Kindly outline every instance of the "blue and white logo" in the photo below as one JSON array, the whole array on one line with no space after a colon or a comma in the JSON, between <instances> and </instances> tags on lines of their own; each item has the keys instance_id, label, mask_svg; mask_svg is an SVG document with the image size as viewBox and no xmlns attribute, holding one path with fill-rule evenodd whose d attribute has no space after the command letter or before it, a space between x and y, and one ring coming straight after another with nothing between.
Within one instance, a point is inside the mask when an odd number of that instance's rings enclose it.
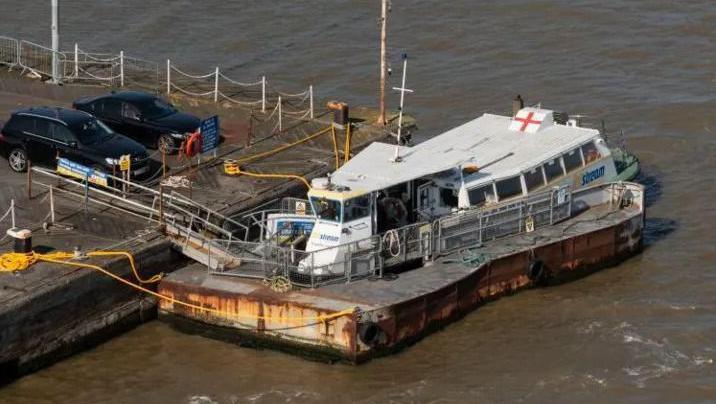
<instances>
[{"instance_id":1,"label":"blue and white logo","mask_svg":"<svg viewBox=\"0 0 716 404\"><path fill-rule=\"evenodd\" d=\"M584 186L595 180L604 176L605 172L605 165L590 171L587 171L582 177L581 187L582 186Z\"/></svg>"}]
</instances>

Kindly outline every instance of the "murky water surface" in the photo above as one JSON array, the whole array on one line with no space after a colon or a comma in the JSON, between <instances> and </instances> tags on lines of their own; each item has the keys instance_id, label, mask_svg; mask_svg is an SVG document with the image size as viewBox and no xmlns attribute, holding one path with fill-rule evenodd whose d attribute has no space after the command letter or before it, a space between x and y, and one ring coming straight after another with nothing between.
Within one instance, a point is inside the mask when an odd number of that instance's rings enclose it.
<instances>
[{"instance_id":1,"label":"murky water surface","mask_svg":"<svg viewBox=\"0 0 716 404\"><path fill-rule=\"evenodd\" d=\"M716 221L716 112L716 4L711 0L679 1L541 1L505 0L500 2L395 0L390 21L390 53L394 74L390 86L398 85L400 52L410 55L407 110L418 118L422 139L489 111L504 112L517 92L532 102L605 121L613 133L623 129L629 147L640 156L650 197L646 251L623 264L571 284L526 292L488 305L402 353L358 367L320 364L272 351L255 351L173 331L164 324L153 322L97 348L15 382L0 391L1 402L149 402L164 403L245 402L621 402L716 401L716 255L714 248ZM339 98L353 104L375 104L379 2L362 0L251 2L205 0L145 1L76 0L63 2L62 45L69 50L75 41L89 51L118 51L159 61L168 57L186 69L204 73L218 65L232 77L248 81L263 74L286 91L314 84L321 97ZM49 43L49 2L1 0L3 34Z\"/></svg>"}]
</instances>

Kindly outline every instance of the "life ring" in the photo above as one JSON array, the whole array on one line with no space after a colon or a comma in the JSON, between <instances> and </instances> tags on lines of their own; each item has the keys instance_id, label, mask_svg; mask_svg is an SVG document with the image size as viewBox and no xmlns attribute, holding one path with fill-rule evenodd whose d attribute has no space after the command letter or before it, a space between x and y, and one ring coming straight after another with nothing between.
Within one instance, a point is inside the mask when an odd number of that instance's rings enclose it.
<instances>
[{"instance_id":1,"label":"life ring","mask_svg":"<svg viewBox=\"0 0 716 404\"><path fill-rule=\"evenodd\" d=\"M187 138L185 148L185 156L192 157L197 154L202 150L202 146L203 140L201 133L198 131L194 132Z\"/></svg>"}]
</instances>

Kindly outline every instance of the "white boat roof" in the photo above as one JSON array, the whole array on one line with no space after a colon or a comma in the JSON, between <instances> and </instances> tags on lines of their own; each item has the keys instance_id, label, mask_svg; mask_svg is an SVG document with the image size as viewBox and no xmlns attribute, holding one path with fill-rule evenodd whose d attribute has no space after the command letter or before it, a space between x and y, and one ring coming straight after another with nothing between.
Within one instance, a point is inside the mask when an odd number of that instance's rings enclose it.
<instances>
[{"instance_id":1,"label":"white boat roof","mask_svg":"<svg viewBox=\"0 0 716 404\"><path fill-rule=\"evenodd\" d=\"M485 182L515 176L559 155L569 151L599 136L599 132L594 129L555 124L553 120L553 111L544 109L524 108L514 117L486 114L432 138L413 147L400 147L401 162L391 162L396 146L384 143L374 142L333 173L331 180L334 184L346 186L356 191L371 192L468 164L477 166L479 171L468 178L469 183Z\"/></svg>"}]
</instances>

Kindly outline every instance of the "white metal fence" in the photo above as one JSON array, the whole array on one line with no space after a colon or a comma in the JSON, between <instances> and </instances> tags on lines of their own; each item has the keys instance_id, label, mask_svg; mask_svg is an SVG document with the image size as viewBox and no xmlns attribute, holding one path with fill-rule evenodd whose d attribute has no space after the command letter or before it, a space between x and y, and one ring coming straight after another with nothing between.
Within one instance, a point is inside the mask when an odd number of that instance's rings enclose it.
<instances>
[{"instance_id":1,"label":"white metal fence","mask_svg":"<svg viewBox=\"0 0 716 404\"><path fill-rule=\"evenodd\" d=\"M76 43L72 51L56 51L61 77L56 77L60 82L94 84L115 87L127 87L147 89L158 93L163 91L168 95L179 93L192 97L213 100L213 102L225 102L257 110L269 114L269 119L276 120L276 129L283 130L285 118L299 120L315 118L313 85L297 93L283 92L270 87L265 75L254 81L242 82L229 77L217 67L207 74L192 74L180 69L167 58L165 70L156 62L128 56L122 50L118 53L100 53L83 51ZM0 64L13 68L19 68L43 78L52 78L53 49L32 42L4 36L0 36Z\"/></svg>"}]
</instances>

